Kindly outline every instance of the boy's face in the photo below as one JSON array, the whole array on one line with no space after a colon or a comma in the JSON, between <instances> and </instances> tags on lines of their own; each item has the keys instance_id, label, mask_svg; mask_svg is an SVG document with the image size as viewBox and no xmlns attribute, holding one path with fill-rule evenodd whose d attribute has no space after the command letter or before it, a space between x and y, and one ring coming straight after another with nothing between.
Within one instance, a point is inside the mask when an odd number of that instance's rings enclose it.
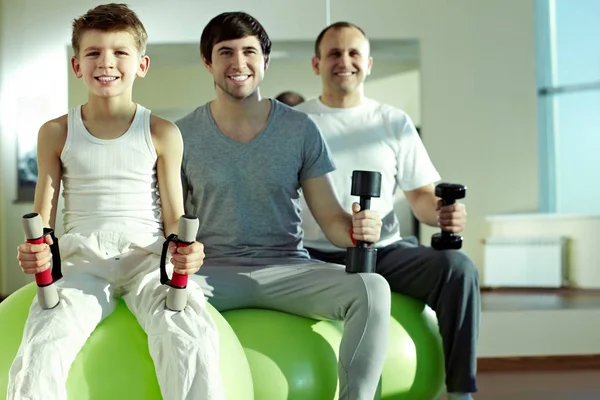
<instances>
[{"instance_id":1,"label":"boy's face","mask_svg":"<svg viewBox=\"0 0 600 400\"><path fill-rule=\"evenodd\" d=\"M149 65L149 60L147 56L142 57L137 49L134 38L128 31L105 32L94 30L89 30L82 35L80 43L79 57L72 57L72 66L77 78L83 78L90 92L99 97L107 98L118 96L131 90L136 76L142 78L146 75Z\"/></svg>"},{"instance_id":2,"label":"boy's face","mask_svg":"<svg viewBox=\"0 0 600 400\"><path fill-rule=\"evenodd\" d=\"M212 62L210 65L205 59L203 60L206 67L213 76L217 89L234 98L239 100L247 98L256 92L258 87L262 81L268 63L265 59L259 40L256 36L248 36L243 38L220 42L214 45L212 51Z\"/></svg>"},{"instance_id":3,"label":"boy's face","mask_svg":"<svg viewBox=\"0 0 600 400\"><path fill-rule=\"evenodd\" d=\"M371 71L372 65L372 59L370 55L369 43L360 31L354 28L329 29L322 39L320 46L320 57L313 57L312 62L313 69L316 74L321 76L323 85L338 92L350 93L356 91L363 83Z\"/></svg>"}]
</instances>

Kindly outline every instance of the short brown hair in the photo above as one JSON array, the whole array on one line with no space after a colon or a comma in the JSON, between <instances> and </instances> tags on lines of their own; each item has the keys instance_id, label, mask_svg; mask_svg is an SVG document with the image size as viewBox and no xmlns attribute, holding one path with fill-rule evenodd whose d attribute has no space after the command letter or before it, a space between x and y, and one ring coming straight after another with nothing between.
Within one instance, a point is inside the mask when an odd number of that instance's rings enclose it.
<instances>
[{"instance_id":1,"label":"short brown hair","mask_svg":"<svg viewBox=\"0 0 600 400\"><path fill-rule=\"evenodd\" d=\"M213 18L206 26L201 34L200 47L201 56L206 59L209 64L212 63L212 51L214 46L220 42L244 38L250 36L256 36L259 42L266 62L270 55L272 43L266 31L257 19L244 12L225 12Z\"/></svg>"},{"instance_id":2,"label":"short brown hair","mask_svg":"<svg viewBox=\"0 0 600 400\"><path fill-rule=\"evenodd\" d=\"M81 39L84 33L90 30L98 30L104 32L126 31L133 35L137 48L141 55L145 54L148 37L146 30L136 13L125 4L110 3L110 4L101 5L89 10L83 15L73 20L72 45L75 57L79 56L80 45Z\"/></svg>"},{"instance_id":3,"label":"short brown hair","mask_svg":"<svg viewBox=\"0 0 600 400\"><path fill-rule=\"evenodd\" d=\"M345 21L339 21L341 22L336 22L328 26L321 31L318 36L316 40L314 49L316 57L320 57L320 46L323 38L328 31L332 29L337 30L344 28L352 28L356 29L361 32L364 37L369 41L363 29L356 25L352 23Z\"/></svg>"}]
</instances>

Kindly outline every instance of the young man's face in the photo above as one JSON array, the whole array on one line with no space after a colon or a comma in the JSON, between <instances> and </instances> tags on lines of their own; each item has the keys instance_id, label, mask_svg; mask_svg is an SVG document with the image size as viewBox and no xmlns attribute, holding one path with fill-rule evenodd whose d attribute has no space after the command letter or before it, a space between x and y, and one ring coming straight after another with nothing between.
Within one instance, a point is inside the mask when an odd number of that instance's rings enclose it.
<instances>
[{"instance_id":1,"label":"young man's face","mask_svg":"<svg viewBox=\"0 0 600 400\"><path fill-rule=\"evenodd\" d=\"M240 100L244 99L256 93L258 87L262 81L267 67L267 61L264 55L259 41L256 36L248 36L243 38L220 42L214 45L212 51L212 63L204 62L205 66L213 76L217 89L234 98Z\"/></svg>"},{"instance_id":2,"label":"young man's face","mask_svg":"<svg viewBox=\"0 0 600 400\"><path fill-rule=\"evenodd\" d=\"M329 29L322 39L320 46L320 57L313 57L312 62L313 69L316 74L321 76L322 82L324 86L337 92L351 93L360 88L366 78L371 73L372 60L368 41L360 31L355 28Z\"/></svg>"},{"instance_id":3,"label":"young man's face","mask_svg":"<svg viewBox=\"0 0 600 400\"><path fill-rule=\"evenodd\" d=\"M137 49L134 38L128 31L106 32L91 30L83 34L80 43L79 57L72 57L72 66L77 78L83 78L88 89L97 96L106 98L120 95L132 89L136 76L144 77L150 64L147 56L142 57Z\"/></svg>"}]
</instances>

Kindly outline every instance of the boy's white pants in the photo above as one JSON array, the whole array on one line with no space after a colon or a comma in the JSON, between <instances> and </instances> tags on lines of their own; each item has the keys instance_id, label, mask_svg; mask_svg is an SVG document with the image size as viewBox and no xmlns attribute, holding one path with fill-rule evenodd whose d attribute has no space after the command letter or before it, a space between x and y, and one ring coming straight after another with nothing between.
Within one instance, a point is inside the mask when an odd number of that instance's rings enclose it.
<instances>
[{"instance_id":1,"label":"boy's white pants","mask_svg":"<svg viewBox=\"0 0 600 400\"><path fill-rule=\"evenodd\" d=\"M88 234L66 234L60 238L63 278L57 282L60 304L53 310L41 310L35 298L26 323L22 342L9 373L8 400L41 399L46 400L67 399L66 386L69 370L78 353L98 324L114 311L117 299L121 296L147 334L150 353L153 359L162 395L165 400L195 399L212 400L225 399L219 372L218 331L206 308L206 302L202 289L190 279L187 289L189 293L189 304L182 312L174 312L165 308L167 286L160 284L159 275L160 251L165 238L148 235L130 235L108 232ZM169 276L173 270L169 263Z\"/></svg>"}]
</instances>

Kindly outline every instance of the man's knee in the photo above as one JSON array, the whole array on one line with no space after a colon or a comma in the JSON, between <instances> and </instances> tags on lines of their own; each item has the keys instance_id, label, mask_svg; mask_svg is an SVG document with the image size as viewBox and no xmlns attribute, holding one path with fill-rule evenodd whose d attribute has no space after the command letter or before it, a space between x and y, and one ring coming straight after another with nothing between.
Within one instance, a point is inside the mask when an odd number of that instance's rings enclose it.
<instances>
[{"instance_id":1,"label":"man's knee","mask_svg":"<svg viewBox=\"0 0 600 400\"><path fill-rule=\"evenodd\" d=\"M447 275L447 278L451 281L460 281L469 284L478 284L478 271L472 260L463 252L451 250L449 251L442 251L436 252L437 257L436 264L444 270Z\"/></svg>"},{"instance_id":2,"label":"man's knee","mask_svg":"<svg viewBox=\"0 0 600 400\"><path fill-rule=\"evenodd\" d=\"M385 278L378 274L372 273L356 274L356 276L360 278L365 288L363 301L368 305L371 313L377 313L382 315L389 316L391 309L391 292L389 284Z\"/></svg>"}]
</instances>

